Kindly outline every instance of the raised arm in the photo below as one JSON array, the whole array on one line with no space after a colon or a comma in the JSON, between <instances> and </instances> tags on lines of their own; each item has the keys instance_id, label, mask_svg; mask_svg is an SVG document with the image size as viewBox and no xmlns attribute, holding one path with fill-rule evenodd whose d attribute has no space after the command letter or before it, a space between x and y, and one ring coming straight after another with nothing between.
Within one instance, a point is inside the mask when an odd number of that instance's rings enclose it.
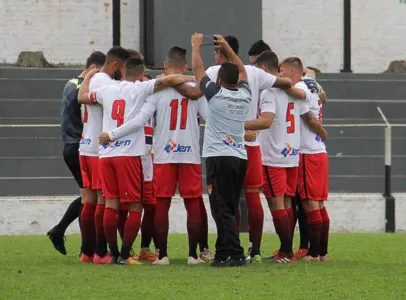
<instances>
[{"instance_id":1,"label":"raised arm","mask_svg":"<svg viewBox=\"0 0 406 300\"><path fill-rule=\"evenodd\" d=\"M182 85L175 87L174 87L176 91L180 93L183 96L191 100L197 100L203 96L203 94L201 90L199 89L198 85L194 86L194 87L187 84L182 84Z\"/></svg>"},{"instance_id":2,"label":"raised arm","mask_svg":"<svg viewBox=\"0 0 406 300\"><path fill-rule=\"evenodd\" d=\"M241 60L238 56L232 49L224 38L220 35L214 35L217 44L216 49L220 49L226 53L229 59L233 64L237 65L239 72L239 81L247 81L247 73L245 69L244 65Z\"/></svg>"},{"instance_id":3,"label":"raised arm","mask_svg":"<svg viewBox=\"0 0 406 300\"><path fill-rule=\"evenodd\" d=\"M199 33L196 33L191 36L192 52L192 69L198 86L200 85L200 81L206 76L207 76L201 56L200 51L203 41L203 34Z\"/></svg>"},{"instance_id":4,"label":"raised arm","mask_svg":"<svg viewBox=\"0 0 406 300\"><path fill-rule=\"evenodd\" d=\"M79 89L78 94L78 103L81 104L86 104L91 105L89 104L94 104L94 102L90 100L89 95L89 84L91 77L92 77L100 70L96 69L93 69L87 73Z\"/></svg>"},{"instance_id":5,"label":"raised arm","mask_svg":"<svg viewBox=\"0 0 406 300\"><path fill-rule=\"evenodd\" d=\"M188 82L195 82L195 77L191 76L172 74L173 75L169 75L158 78L155 82L154 93L159 91L165 88L166 87L170 86L174 87L182 85Z\"/></svg>"}]
</instances>

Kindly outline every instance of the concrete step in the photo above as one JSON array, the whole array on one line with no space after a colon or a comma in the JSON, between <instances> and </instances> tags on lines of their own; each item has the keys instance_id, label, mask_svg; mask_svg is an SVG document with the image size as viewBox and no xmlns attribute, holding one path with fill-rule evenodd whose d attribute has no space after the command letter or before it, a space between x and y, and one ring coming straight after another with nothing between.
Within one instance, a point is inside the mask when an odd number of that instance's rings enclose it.
<instances>
[{"instance_id":1,"label":"concrete step","mask_svg":"<svg viewBox=\"0 0 406 300\"><path fill-rule=\"evenodd\" d=\"M330 176L329 181L329 192L334 193L354 192L355 193L384 193L384 183L385 181L384 176L368 177L356 177L348 176L336 177ZM391 181L392 187L392 192L406 192L406 187L404 183L406 179L406 177L393 177Z\"/></svg>"},{"instance_id":2,"label":"concrete step","mask_svg":"<svg viewBox=\"0 0 406 300\"><path fill-rule=\"evenodd\" d=\"M64 79L26 79L18 78L8 79L0 78L0 82L1 98L6 99L57 99L61 97L63 89L68 80Z\"/></svg>"},{"instance_id":3,"label":"concrete step","mask_svg":"<svg viewBox=\"0 0 406 300\"><path fill-rule=\"evenodd\" d=\"M330 138L337 137L374 137L372 138L380 137L384 137L385 132L384 127L356 127L352 128L336 127L333 128L328 126L328 123L324 123L328 132ZM393 127L391 131L392 131L392 137L406 137L406 127Z\"/></svg>"},{"instance_id":4,"label":"concrete step","mask_svg":"<svg viewBox=\"0 0 406 300\"><path fill-rule=\"evenodd\" d=\"M59 116L57 117L23 117L19 118L13 117L0 117L0 126L3 125L38 125L42 124L57 125L60 123L60 118Z\"/></svg>"},{"instance_id":5,"label":"concrete step","mask_svg":"<svg viewBox=\"0 0 406 300\"><path fill-rule=\"evenodd\" d=\"M8 67L0 68L0 78L30 78L34 79L43 78L50 79L48 78L64 79L68 80L77 76L82 72L82 69L76 68L72 69L56 68L24 68Z\"/></svg>"},{"instance_id":6,"label":"concrete step","mask_svg":"<svg viewBox=\"0 0 406 300\"><path fill-rule=\"evenodd\" d=\"M0 137L11 137L15 138L36 137L47 137L60 138L61 134L61 129L59 126L53 127L18 127L14 128L10 127L1 127L1 124L0 126Z\"/></svg>"},{"instance_id":7,"label":"concrete step","mask_svg":"<svg viewBox=\"0 0 406 300\"><path fill-rule=\"evenodd\" d=\"M48 196L67 195L71 195L78 194L79 189L74 179L72 178L39 178L35 179L29 178L22 178L18 179L14 178L0 178L0 196L26 196L41 195Z\"/></svg>"},{"instance_id":8,"label":"concrete step","mask_svg":"<svg viewBox=\"0 0 406 300\"><path fill-rule=\"evenodd\" d=\"M0 112L0 118L45 118L52 118L59 117L61 113L61 100L59 99L0 99L0 104L2 108Z\"/></svg>"},{"instance_id":9,"label":"concrete step","mask_svg":"<svg viewBox=\"0 0 406 300\"><path fill-rule=\"evenodd\" d=\"M3 147L0 148L0 157L45 157L49 156L53 157L62 155L63 144L60 138L45 138L33 137L24 139L16 138L1 138L0 140L2 143Z\"/></svg>"},{"instance_id":10,"label":"concrete step","mask_svg":"<svg viewBox=\"0 0 406 300\"><path fill-rule=\"evenodd\" d=\"M64 161L62 157L27 157L21 158L0 158L0 177L70 177L71 174Z\"/></svg>"}]
</instances>

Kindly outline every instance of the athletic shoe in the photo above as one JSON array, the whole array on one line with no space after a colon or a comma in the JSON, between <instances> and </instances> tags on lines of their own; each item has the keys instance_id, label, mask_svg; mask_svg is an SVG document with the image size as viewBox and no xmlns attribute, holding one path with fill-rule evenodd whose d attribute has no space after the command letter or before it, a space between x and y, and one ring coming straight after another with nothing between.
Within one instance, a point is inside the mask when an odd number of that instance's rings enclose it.
<instances>
[{"instance_id":1,"label":"athletic shoe","mask_svg":"<svg viewBox=\"0 0 406 300\"><path fill-rule=\"evenodd\" d=\"M92 263L94 258L94 255L90 256L87 255L82 253L80 258L80 262L83 263Z\"/></svg>"},{"instance_id":2,"label":"athletic shoe","mask_svg":"<svg viewBox=\"0 0 406 300\"><path fill-rule=\"evenodd\" d=\"M260 264L262 263L262 259L260 255L256 255L252 258L250 258L249 262L252 263L256 264Z\"/></svg>"},{"instance_id":3,"label":"athletic shoe","mask_svg":"<svg viewBox=\"0 0 406 300\"><path fill-rule=\"evenodd\" d=\"M249 261L251 260L251 253L252 247L249 247L246 255L246 260Z\"/></svg>"},{"instance_id":4,"label":"athletic shoe","mask_svg":"<svg viewBox=\"0 0 406 300\"><path fill-rule=\"evenodd\" d=\"M134 259L131 256L126 259L122 259L124 258L119 257L117 261L117 264L126 265L142 265L142 263Z\"/></svg>"},{"instance_id":5,"label":"athletic shoe","mask_svg":"<svg viewBox=\"0 0 406 300\"><path fill-rule=\"evenodd\" d=\"M112 262L113 257L112 257L110 253L107 253L106 255L102 257L96 254L94 255L93 262L95 264L112 264ZM116 262L113 263L114 265Z\"/></svg>"},{"instance_id":6,"label":"athletic shoe","mask_svg":"<svg viewBox=\"0 0 406 300\"><path fill-rule=\"evenodd\" d=\"M208 248L204 248L204 249L200 254L200 259L206 261L210 261L214 259L214 255Z\"/></svg>"},{"instance_id":7,"label":"athletic shoe","mask_svg":"<svg viewBox=\"0 0 406 300\"><path fill-rule=\"evenodd\" d=\"M54 247L57 251L63 255L65 255L67 254L65 246L65 239L64 235L61 235L57 233L56 227L53 227L52 229L48 231L47 235L51 241Z\"/></svg>"},{"instance_id":8,"label":"athletic shoe","mask_svg":"<svg viewBox=\"0 0 406 300\"><path fill-rule=\"evenodd\" d=\"M139 261L139 257L135 254L134 250L131 248L130 253L129 252L130 257L131 257L135 260Z\"/></svg>"},{"instance_id":9,"label":"athletic shoe","mask_svg":"<svg viewBox=\"0 0 406 300\"><path fill-rule=\"evenodd\" d=\"M141 248L138 258L140 259L138 260L142 260L154 262L157 258L149 249L150 248Z\"/></svg>"},{"instance_id":10,"label":"athletic shoe","mask_svg":"<svg viewBox=\"0 0 406 300\"><path fill-rule=\"evenodd\" d=\"M206 262L198 257L196 260L194 257L189 257L188 260L187 264L190 265L196 265L203 264Z\"/></svg>"},{"instance_id":11,"label":"athletic shoe","mask_svg":"<svg viewBox=\"0 0 406 300\"><path fill-rule=\"evenodd\" d=\"M170 262L167 256L165 257L164 257L161 259L158 258L151 264L156 265L170 265Z\"/></svg>"},{"instance_id":12,"label":"athletic shoe","mask_svg":"<svg viewBox=\"0 0 406 300\"><path fill-rule=\"evenodd\" d=\"M227 260L222 263L222 267L247 267L247 262L245 258L235 259L233 259L229 257Z\"/></svg>"},{"instance_id":13,"label":"athletic shoe","mask_svg":"<svg viewBox=\"0 0 406 300\"><path fill-rule=\"evenodd\" d=\"M308 252L308 249L298 249L295 254L294 256L296 260L298 260L302 259L307 256Z\"/></svg>"},{"instance_id":14,"label":"athletic shoe","mask_svg":"<svg viewBox=\"0 0 406 300\"><path fill-rule=\"evenodd\" d=\"M313 257L309 255L304 257L303 256L302 261L309 262L320 262L320 258L319 256L317 257Z\"/></svg>"},{"instance_id":15,"label":"athletic shoe","mask_svg":"<svg viewBox=\"0 0 406 300\"><path fill-rule=\"evenodd\" d=\"M326 255L322 256L320 256L320 260L321 262L325 262L329 260L329 257L327 253Z\"/></svg>"},{"instance_id":16,"label":"athletic shoe","mask_svg":"<svg viewBox=\"0 0 406 300\"><path fill-rule=\"evenodd\" d=\"M274 256L273 256L271 260L268 262L275 263L290 263L294 261L294 259L289 257L288 255L283 254L280 252L279 252Z\"/></svg>"}]
</instances>

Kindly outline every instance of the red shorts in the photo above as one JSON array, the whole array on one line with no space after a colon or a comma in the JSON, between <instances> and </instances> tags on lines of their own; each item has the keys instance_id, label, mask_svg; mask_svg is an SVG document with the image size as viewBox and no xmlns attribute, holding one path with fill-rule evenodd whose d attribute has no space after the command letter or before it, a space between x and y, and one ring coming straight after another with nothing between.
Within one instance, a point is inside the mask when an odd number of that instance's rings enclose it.
<instances>
[{"instance_id":1,"label":"red shorts","mask_svg":"<svg viewBox=\"0 0 406 300\"><path fill-rule=\"evenodd\" d=\"M285 168L283 167L279 167L263 166L263 176L265 183L263 186L262 190L264 194L267 199L284 195L291 196L295 196L297 187L298 175L298 167L289 167Z\"/></svg>"},{"instance_id":2,"label":"red shorts","mask_svg":"<svg viewBox=\"0 0 406 300\"><path fill-rule=\"evenodd\" d=\"M178 184L179 193L182 198L196 198L202 196L202 173L200 164L172 163L174 164L154 164L154 191L155 197L165 198L174 196Z\"/></svg>"},{"instance_id":3,"label":"red shorts","mask_svg":"<svg viewBox=\"0 0 406 300\"><path fill-rule=\"evenodd\" d=\"M94 190L100 190L103 188L102 187L99 170L99 157L97 156L84 156L80 155L80 166L82 179L83 183L83 187L86 188Z\"/></svg>"},{"instance_id":4,"label":"red shorts","mask_svg":"<svg viewBox=\"0 0 406 300\"><path fill-rule=\"evenodd\" d=\"M156 199L154 195L153 188L153 181L144 181L143 190L143 203L153 205L157 204L156 203Z\"/></svg>"},{"instance_id":5,"label":"red shorts","mask_svg":"<svg viewBox=\"0 0 406 300\"><path fill-rule=\"evenodd\" d=\"M246 174L244 182L244 188L249 189L261 188L264 184L262 172L262 157L261 153L260 146L250 146L246 145L247 159L248 157Z\"/></svg>"},{"instance_id":6,"label":"red shorts","mask_svg":"<svg viewBox=\"0 0 406 300\"><path fill-rule=\"evenodd\" d=\"M143 179L141 161L140 157L134 156L135 157L124 156L120 157L112 157L100 159L100 170L102 182L103 197L110 199L120 198L120 202L140 202L142 198Z\"/></svg>"},{"instance_id":7,"label":"red shorts","mask_svg":"<svg viewBox=\"0 0 406 300\"><path fill-rule=\"evenodd\" d=\"M321 153L317 154L300 154L299 169L299 176L298 183L300 192L300 196L302 200L324 201L328 199L328 157L327 153Z\"/></svg>"}]
</instances>

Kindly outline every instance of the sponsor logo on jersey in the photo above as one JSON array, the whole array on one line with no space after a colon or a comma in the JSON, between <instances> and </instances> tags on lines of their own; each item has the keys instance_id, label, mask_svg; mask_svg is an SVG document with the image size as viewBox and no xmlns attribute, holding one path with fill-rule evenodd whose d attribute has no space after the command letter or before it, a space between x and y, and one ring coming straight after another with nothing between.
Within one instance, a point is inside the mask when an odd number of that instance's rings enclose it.
<instances>
[{"instance_id":1,"label":"sponsor logo on jersey","mask_svg":"<svg viewBox=\"0 0 406 300\"><path fill-rule=\"evenodd\" d=\"M234 148L240 149L244 148L244 144L240 143L239 144L235 143L231 137L230 136L226 136L224 140L223 141L224 144L229 146L236 147Z\"/></svg>"},{"instance_id":2,"label":"sponsor logo on jersey","mask_svg":"<svg viewBox=\"0 0 406 300\"><path fill-rule=\"evenodd\" d=\"M109 148L116 148L124 146L129 146L131 144L131 140L118 140L118 141L107 143L109 144L102 145L102 146L104 149Z\"/></svg>"},{"instance_id":3,"label":"sponsor logo on jersey","mask_svg":"<svg viewBox=\"0 0 406 300\"><path fill-rule=\"evenodd\" d=\"M317 134L316 133L315 139L317 142L321 142L324 143L324 142L322 138L322 137Z\"/></svg>"},{"instance_id":4,"label":"sponsor logo on jersey","mask_svg":"<svg viewBox=\"0 0 406 300\"><path fill-rule=\"evenodd\" d=\"M82 145L90 145L91 141L91 139L86 139L82 137L80 143Z\"/></svg>"},{"instance_id":5,"label":"sponsor logo on jersey","mask_svg":"<svg viewBox=\"0 0 406 300\"><path fill-rule=\"evenodd\" d=\"M285 157L290 156L294 156L299 154L299 149L297 149L293 147L291 147L291 145L287 143L285 143L286 147L281 151L281 154Z\"/></svg>"},{"instance_id":6,"label":"sponsor logo on jersey","mask_svg":"<svg viewBox=\"0 0 406 300\"><path fill-rule=\"evenodd\" d=\"M165 146L164 148L165 152L169 153L173 152L174 153L183 153L192 152L192 150L191 146L189 146L178 144L174 141L173 140L169 140Z\"/></svg>"}]
</instances>

